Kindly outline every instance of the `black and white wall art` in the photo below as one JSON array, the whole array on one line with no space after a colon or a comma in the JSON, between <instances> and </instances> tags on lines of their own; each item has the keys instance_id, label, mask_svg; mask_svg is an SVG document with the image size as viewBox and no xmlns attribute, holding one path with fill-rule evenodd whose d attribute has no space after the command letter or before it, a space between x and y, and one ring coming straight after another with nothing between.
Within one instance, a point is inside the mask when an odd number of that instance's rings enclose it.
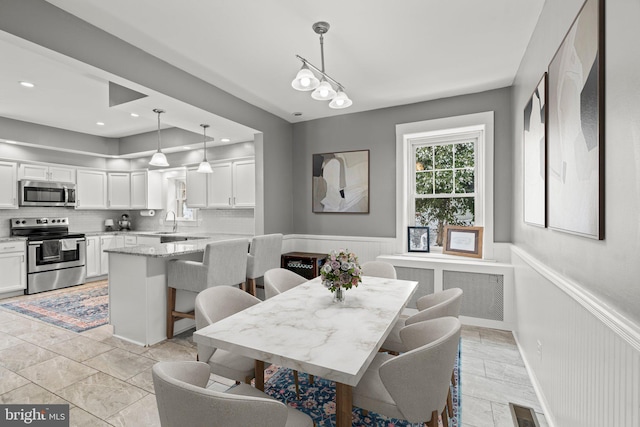
<instances>
[{"instance_id":1,"label":"black and white wall art","mask_svg":"<svg viewBox=\"0 0 640 427\"><path fill-rule=\"evenodd\" d=\"M547 130L548 170L548 227L596 239L604 239L604 57L603 0L587 0L551 62L548 71L548 125Z\"/></svg>"},{"instance_id":2,"label":"black and white wall art","mask_svg":"<svg viewBox=\"0 0 640 427\"><path fill-rule=\"evenodd\" d=\"M546 223L546 131L547 113L546 102L547 98L546 87L546 73L545 73L525 106L524 115L524 133L523 138L524 204L523 209L524 221L529 224L545 227Z\"/></svg>"}]
</instances>

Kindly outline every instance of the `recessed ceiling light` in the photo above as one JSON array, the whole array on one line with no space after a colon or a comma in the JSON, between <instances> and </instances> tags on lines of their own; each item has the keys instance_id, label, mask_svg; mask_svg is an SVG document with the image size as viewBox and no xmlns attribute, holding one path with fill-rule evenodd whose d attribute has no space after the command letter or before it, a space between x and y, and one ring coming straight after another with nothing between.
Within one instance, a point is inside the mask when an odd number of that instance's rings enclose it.
<instances>
[{"instance_id":1,"label":"recessed ceiling light","mask_svg":"<svg viewBox=\"0 0 640 427\"><path fill-rule=\"evenodd\" d=\"M32 83L24 81L20 81L19 84L25 87L29 88L33 88L36 86Z\"/></svg>"},{"instance_id":2,"label":"recessed ceiling light","mask_svg":"<svg viewBox=\"0 0 640 427\"><path fill-rule=\"evenodd\" d=\"M292 115L298 117L303 115L303 113L301 112L293 112Z\"/></svg>"},{"instance_id":3,"label":"recessed ceiling light","mask_svg":"<svg viewBox=\"0 0 640 427\"><path fill-rule=\"evenodd\" d=\"M6 143L11 144L17 144L17 141L11 140L5 140Z\"/></svg>"},{"instance_id":4,"label":"recessed ceiling light","mask_svg":"<svg viewBox=\"0 0 640 427\"><path fill-rule=\"evenodd\" d=\"M100 126L104 126L106 124L103 122L96 122L96 125Z\"/></svg>"},{"instance_id":5,"label":"recessed ceiling light","mask_svg":"<svg viewBox=\"0 0 640 427\"><path fill-rule=\"evenodd\" d=\"M228 138L223 138L222 137L221 142L230 142L230 139Z\"/></svg>"},{"instance_id":6,"label":"recessed ceiling light","mask_svg":"<svg viewBox=\"0 0 640 427\"><path fill-rule=\"evenodd\" d=\"M186 146L181 147L185 150L190 150L191 148L192 147Z\"/></svg>"},{"instance_id":7,"label":"recessed ceiling light","mask_svg":"<svg viewBox=\"0 0 640 427\"><path fill-rule=\"evenodd\" d=\"M130 113L131 117L135 117L135 118L139 117L139 115L135 113L131 113L131 115Z\"/></svg>"}]
</instances>

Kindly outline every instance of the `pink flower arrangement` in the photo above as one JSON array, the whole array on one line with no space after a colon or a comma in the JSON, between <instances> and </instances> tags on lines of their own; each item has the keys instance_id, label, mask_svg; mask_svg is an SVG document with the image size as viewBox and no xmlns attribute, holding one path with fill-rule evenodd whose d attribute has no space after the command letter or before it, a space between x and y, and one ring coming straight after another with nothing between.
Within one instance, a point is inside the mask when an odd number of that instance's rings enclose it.
<instances>
[{"instance_id":1,"label":"pink flower arrangement","mask_svg":"<svg viewBox=\"0 0 640 427\"><path fill-rule=\"evenodd\" d=\"M340 251L331 251L328 255L325 263L321 269L322 282L331 292L335 292L339 288L349 289L354 286L358 286L361 281L361 268L358 262L356 255L349 251L340 249Z\"/></svg>"}]
</instances>

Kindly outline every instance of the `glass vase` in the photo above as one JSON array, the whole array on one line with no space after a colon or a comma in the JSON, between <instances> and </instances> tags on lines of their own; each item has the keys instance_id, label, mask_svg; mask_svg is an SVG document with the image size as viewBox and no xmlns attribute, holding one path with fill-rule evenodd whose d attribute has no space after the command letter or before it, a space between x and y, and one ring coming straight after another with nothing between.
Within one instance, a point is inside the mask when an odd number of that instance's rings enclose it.
<instances>
[{"instance_id":1,"label":"glass vase","mask_svg":"<svg viewBox=\"0 0 640 427\"><path fill-rule=\"evenodd\" d=\"M345 301L346 294L346 290L341 287L339 287L335 290L333 298L334 302L339 303L344 303Z\"/></svg>"}]
</instances>

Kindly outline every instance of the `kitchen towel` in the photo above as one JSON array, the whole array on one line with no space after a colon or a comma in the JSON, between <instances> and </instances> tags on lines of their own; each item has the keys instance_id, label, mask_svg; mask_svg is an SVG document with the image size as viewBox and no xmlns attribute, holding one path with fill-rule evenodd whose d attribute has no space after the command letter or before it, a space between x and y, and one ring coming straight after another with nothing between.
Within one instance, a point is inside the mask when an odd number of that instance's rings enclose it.
<instances>
[{"instance_id":1,"label":"kitchen towel","mask_svg":"<svg viewBox=\"0 0 640 427\"><path fill-rule=\"evenodd\" d=\"M72 251L77 249L77 240L75 239L62 239L61 242L61 250L64 251Z\"/></svg>"},{"instance_id":2,"label":"kitchen towel","mask_svg":"<svg viewBox=\"0 0 640 427\"><path fill-rule=\"evenodd\" d=\"M60 254L60 245L59 240L47 240L42 243L42 258L45 259L59 258Z\"/></svg>"}]
</instances>

